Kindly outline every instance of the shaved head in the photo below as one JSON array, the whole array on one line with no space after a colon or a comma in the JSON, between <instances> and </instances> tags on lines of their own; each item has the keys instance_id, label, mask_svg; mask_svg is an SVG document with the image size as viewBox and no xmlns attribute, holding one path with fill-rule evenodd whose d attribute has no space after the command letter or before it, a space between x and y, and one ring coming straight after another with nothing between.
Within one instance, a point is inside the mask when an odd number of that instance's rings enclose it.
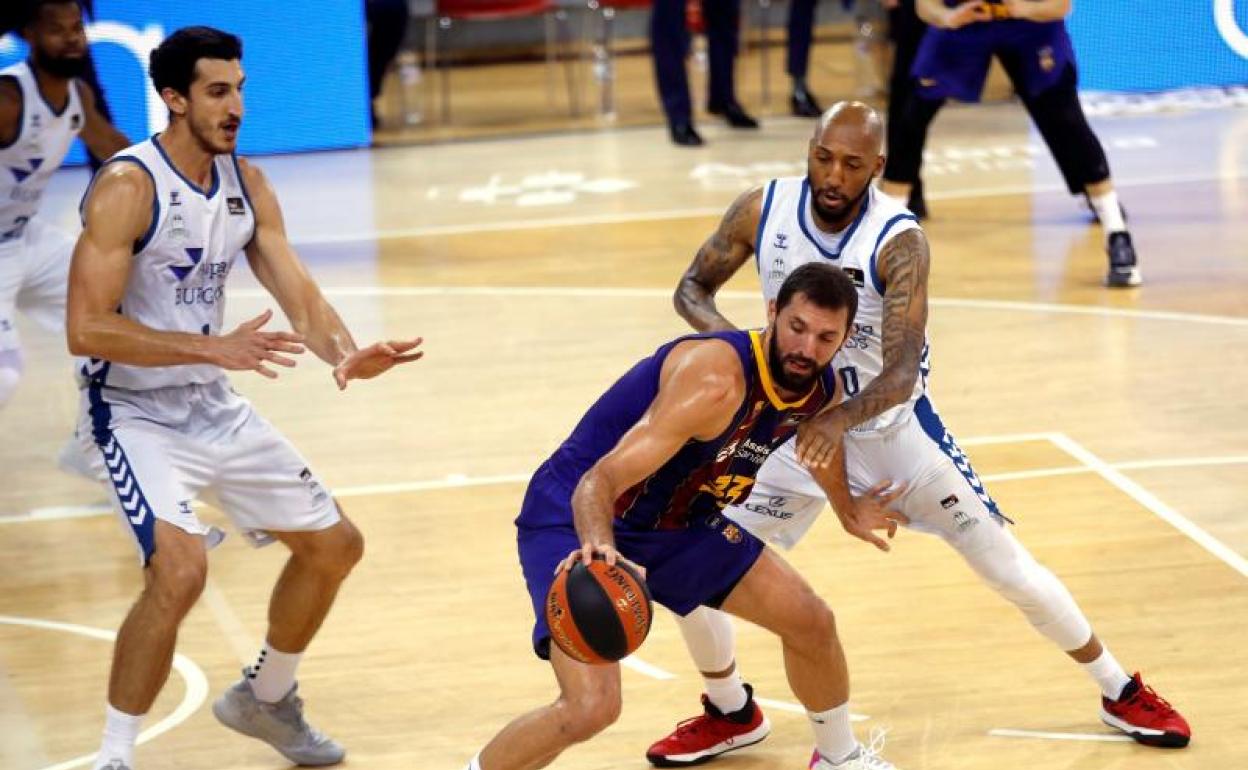
<instances>
[{"instance_id":1,"label":"shaved head","mask_svg":"<svg viewBox=\"0 0 1248 770\"><path fill-rule=\"evenodd\" d=\"M846 138L860 137L863 144L863 149L874 155L880 154L883 148L884 134L884 124L878 113L869 105L856 101L842 101L834 104L822 114L817 123L813 139L818 144L825 144L833 133Z\"/></svg>"},{"instance_id":2,"label":"shaved head","mask_svg":"<svg viewBox=\"0 0 1248 770\"><path fill-rule=\"evenodd\" d=\"M817 226L829 232L839 232L859 214L869 193L872 179L883 171L884 157L882 153L884 135L883 122L875 110L861 102L843 101L835 104L821 116L809 145L807 179L810 191L810 204Z\"/></svg>"}]
</instances>

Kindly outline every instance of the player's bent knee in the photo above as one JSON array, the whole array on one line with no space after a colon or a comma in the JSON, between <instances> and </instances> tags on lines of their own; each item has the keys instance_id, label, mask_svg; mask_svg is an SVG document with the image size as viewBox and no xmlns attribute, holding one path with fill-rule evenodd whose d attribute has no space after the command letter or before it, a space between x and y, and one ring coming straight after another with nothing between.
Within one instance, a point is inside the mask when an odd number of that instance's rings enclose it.
<instances>
[{"instance_id":1,"label":"player's bent knee","mask_svg":"<svg viewBox=\"0 0 1248 770\"><path fill-rule=\"evenodd\" d=\"M783 635L785 643L807 654L815 655L823 652L836 643L837 633L835 616L832 610L823 600L811 593L808 601L802 602L801 611L790 626L789 632Z\"/></svg>"},{"instance_id":2,"label":"player's bent knee","mask_svg":"<svg viewBox=\"0 0 1248 770\"><path fill-rule=\"evenodd\" d=\"M182 616L194 605L206 585L207 570L205 563L178 563L164 566L164 568L154 572L145 593L165 611Z\"/></svg>"},{"instance_id":3,"label":"player's bent knee","mask_svg":"<svg viewBox=\"0 0 1248 770\"><path fill-rule=\"evenodd\" d=\"M577 743L588 740L604 730L618 720L622 709L622 698L617 690L609 693L587 693L573 699L563 698L560 702L561 731L570 742Z\"/></svg>"}]
</instances>

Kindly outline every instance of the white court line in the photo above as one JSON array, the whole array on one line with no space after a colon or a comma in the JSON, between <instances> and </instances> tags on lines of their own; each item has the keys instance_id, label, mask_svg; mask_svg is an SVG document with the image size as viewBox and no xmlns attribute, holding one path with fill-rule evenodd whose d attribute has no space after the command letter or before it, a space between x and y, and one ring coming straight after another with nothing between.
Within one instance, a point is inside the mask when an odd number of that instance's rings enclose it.
<instances>
[{"instance_id":1,"label":"white court line","mask_svg":"<svg viewBox=\"0 0 1248 770\"><path fill-rule=\"evenodd\" d=\"M260 649L259 645L247 630L215 582L210 578L206 581L202 596L217 624L229 643L240 663L246 665L255 659Z\"/></svg>"},{"instance_id":2,"label":"white court line","mask_svg":"<svg viewBox=\"0 0 1248 770\"><path fill-rule=\"evenodd\" d=\"M806 708L800 705L789 702L760 697L755 697L755 702L760 705L768 708L790 713L805 715L807 714ZM869 716L860 714L850 713L850 722L861 722L869 720Z\"/></svg>"},{"instance_id":3,"label":"white court line","mask_svg":"<svg viewBox=\"0 0 1248 770\"><path fill-rule=\"evenodd\" d=\"M192 715L206 699L208 694L208 682L201 668L190 659L181 654L174 654L173 667L184 680L186 687L183 699L170 714L139 734L136 744L144 744L182 723ZM0 624L20 626L70 633L110 642L115 640L115 632L73 624L30 618L0 615ZM96 752L51 765L39 770L67 770L89 764L96 758Z\"/></svg>"},{"instance_id":4,"label":"white court line","mask_svg":"<svg viewBox=\"0 0 1248 770\"><path fill-rule=\"evenodd\" d=\"M1133 742L1132 737L1125 735L1074 733L1050 732L999 728L988 731L988 735L1000 737L1027 738L1054 740L1106 742Z\"/></svg>"},{"instance_id":5,"label":"white court line","mask_svg":"<svg viewBox=\"0 0 1248 770\"><path fill-rule=\"evenodd\" d=\"M1248 578L1248 560L1227 546L1161 500L1142 486L1065 434L1053 433L1052 438L1055 445L1092 469L1110 483L1188 537L1210 553L1244 576Z\"/></svg>"},{"instance_id":6,"label":"white court line","mask_svg":"<svg viewBox=\"0 0 1248 770\"><path fill-rule=\"evenodd\" d=\"M387 297L483 297L597 299L666 299L672 296L674 288L572 287L547 286L525 287L478 286L328 286L321 289L327 296L364 298ZM1020 301L959 298L930 298L929 304L934 307L986 310L996 310L1181 322L1242 327L1248 327L1248 317L1225 316L1171 311ZM717 299L760 301L758 292L742 290L725 290L717 293ZM240 288L230 292L231 297L253 299L269 299L272 295L260 288Z\"/></svg>"},{"instance_id":7,"label":"white court line","mask_svg":"<svg viewBox=\"0 0 1248 770\"><path fill-rule=\"evenodd\" d=\"M677 679L676 675L643 660L634 655L630 655L620 661L621 665L651 678L663 681Z\"/></svg>"},{"instance_id":8,"label":"white court line","mask_svg":"<svg viewBox=\"0 0 1248 770\"><path fill-rule=\"evenodd\" d=\"M718 217L723 215L726 205L661 210L591 214L586 215L469 223L450 225L436 225L342 233L299 236L291 238L295 245L315 245L409 238L571 227L580 226L619 224L703 217ZM1065 184L1037 184L1004 185L974 188L964 188L927 194L927 200L950 200L1066 191ZM1240 178L1239 174L1190 174L1115 180L1115 187L1143 187L1178 183L1211 182Z\"/></svg>"}]
</instances>

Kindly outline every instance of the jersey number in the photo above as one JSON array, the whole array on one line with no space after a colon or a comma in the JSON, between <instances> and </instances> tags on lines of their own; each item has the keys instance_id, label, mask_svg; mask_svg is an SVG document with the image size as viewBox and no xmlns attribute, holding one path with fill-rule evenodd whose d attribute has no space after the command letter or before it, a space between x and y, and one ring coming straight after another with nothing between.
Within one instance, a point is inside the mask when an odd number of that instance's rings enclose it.
<instances>
[{"instance_id":1,"label":"jersey number","mask_svg":"<svg viewBox=\"0 0 1248 770\"><path fill-rule=\"evenodd\" d=\"M844 388L847 396L851 397L857 394L860 388L857 370L855 366L846 366L839 369Z\"/></svg>"},{"instance_id":2,"label":"jersey number","mask_svg":"<svg viewBox=\"0 0 1248 770\"><path fill-rule=\"evenodd\" d=\"M713 483L704 484L700 487L700 491L711 494L716 500L717 505L721 508L739 502L753 483L754 479L750 477L735 475L726 475L716 478Z\"/></svg>"}]
</instances>

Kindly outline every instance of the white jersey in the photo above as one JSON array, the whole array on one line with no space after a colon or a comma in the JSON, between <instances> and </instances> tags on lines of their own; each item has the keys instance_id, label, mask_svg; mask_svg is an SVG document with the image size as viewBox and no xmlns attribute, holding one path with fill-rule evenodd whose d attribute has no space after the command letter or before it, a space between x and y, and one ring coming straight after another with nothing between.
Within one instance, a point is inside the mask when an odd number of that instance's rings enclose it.
<instances>
[{"instance_id":1,"label":"white jersey","mask_svg":"<svg viewBox=\"0 0 1248 770\"><path fill-rule=\"evenodd\" d=\"M156 330L208 335L221 334L225 300L224 285L237 255L254 235L255 217L236 158L228 153L214 157L210 187L205 191L185 178L173 165L161 147L157 136L117 153L107 163L128 162L141 166L149 175L155 188L150 227L134 248L135 255L118 313ZM80 373L91 382L110 388L142 390L211 382L225 376L221 367L208 364L155 367L130 366L92 359L81 362Z\"/></svg>"},{"instance_id":2,"label":"white jersey","mask_svg":"<svg viewBox=\"0 0 1248 770\"><path fill-rule=\"evenodd\" d=\"M792 271L806 263L823 262L840 267L850 276L858 290L858 305L853 332L833 361L847 393L851 397L879 376L883 368L882 343L883 297L884 288L876 271L876 258L881 248L899 233L919 228L917 218L907 208L870 188L859 215L842 233L831 235L818 230L813 220L808 180L804 177L772 179L764 189L763 207L756 240L756 260L765 299L769 301L775 299L783 282ZM921 375L907 401L852 429L852 433L866 434L885 430L906 420L913 411L915 402L925 393L928 368L928 349L925 343L921 365Z\"/></svg>"},{"instance_id":3,"label":"white jersey","mask_svg":"<svg viewBox=\"0 0 1248 770\"><path fill-rule=\"evenodd\" d=\"M37 213L44 190L54 172L60 167L73 141L81 131L85 118L77 80L71 80L67 102L60 112L54 111L39 89L33 72L28 62L21 62L0 70L0 78L12 78L19 86L22 96L22 112L17 136L10 144L0 146L0 243L14 241L22 236L26 223Z\"/></svg>"}]
</instances>

